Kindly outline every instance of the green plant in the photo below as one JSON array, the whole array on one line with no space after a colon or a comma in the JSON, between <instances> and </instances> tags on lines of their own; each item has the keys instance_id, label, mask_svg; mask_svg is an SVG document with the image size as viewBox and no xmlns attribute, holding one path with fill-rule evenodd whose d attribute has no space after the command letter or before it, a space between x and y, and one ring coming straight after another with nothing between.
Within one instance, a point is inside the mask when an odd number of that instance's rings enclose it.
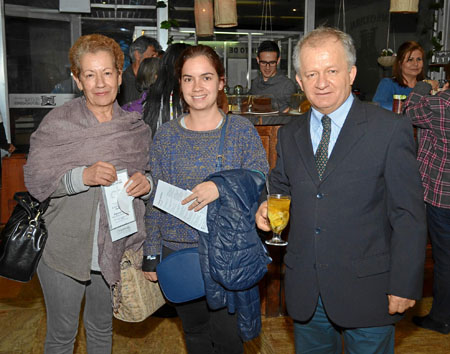
<instances>
[{"instance_id":1,"label":"green plant","mask_svg":"<svg viewBox=\"0 0 450 354\"><path fill-rule=\"evenodd\" d=\"M436 52L440 51L442 49L443 45L441 44L442 36L442 31L439 31L435 37L434 35L431 39L431 42L433 46L433 51Z\"/></svg>"},{"instance_id":2,"label":"green plant","mask_svg":"<svg viewBox=\"0 0 450 354\"><path fill-rule=\"evenodd\" d=\"M164 21L161 22L160 27L161 29L165 29L169 30L172 28L179 28L180 26L178 21L174 19L169 18L168 20ZM157 1L156 6L156 8L163 8L167 7L167 5L165 1ZM172 44L174 39L173 36L169 36L167 43L168 45ZM169 6L169 11L174 9L174 7L170 5Z\"/></svg>"},{"instance_id":3,"label":"green plant","mask_svg":"<svg viewBox=\"0 0 450 354\"><path fill-rule=\"evenodd\" d=\"M166 20L168 21L162 21L160 27L162 29L179 28L179 24L177 20L171 19Z\"/></svg>"},{"instance_id":4,"label":"green plant","mask_svg":"<svg viewBox=\"0 0 450 354\"><path fill-rule=\"evenodd\" d=\"M163 1L157 1L156 6L156 8L163 8L167 7L167 4Z\"/></svg>"},{"instance_id":5,"label":"green plant","mask_svg":"<svg viewBox=\"0 0 450 354\"><path fill-rule=\"evenodd\" d=\"M392 56L394 55L394 51L390 48L386 48L388 49L383 49L381 52L381 56Z\"/></svg>"}]
</instances>

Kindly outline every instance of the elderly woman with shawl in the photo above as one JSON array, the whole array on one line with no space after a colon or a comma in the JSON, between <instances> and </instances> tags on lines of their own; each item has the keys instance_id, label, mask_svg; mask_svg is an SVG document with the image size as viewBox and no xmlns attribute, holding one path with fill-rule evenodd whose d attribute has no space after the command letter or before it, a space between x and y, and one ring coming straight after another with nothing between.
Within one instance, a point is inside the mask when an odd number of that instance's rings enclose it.
<instances>
[{"instance_id":1,"label":"elderly woman with shawl","mask_svg":"<svg viewBox=\"0 0 450 354\"><path fill-rule=\"evenodd\" d=\"M115 100L121 80L124 57L119 45L113 40L102 35L93 34L80 37L69 51L71 69L75 82L84 95L54 109L47 115L31 138L29 158L24 169L26 186L31 194L40 201L51 198L50 205L45 215L49 236L38 269L38 274L45 300L47 312L47 333L45 343L45 353L72 353L77 332L82 299L85 298L84 319L88 353L110 353L112 344L112 310L110 288L120 285L120 260L125 250L130 248L137 250L142 246L145 236L143 216L145 209L143 198L148 197L152 184L150 176L146 175L151 137L150 129L141 119L139 114L123 111ZM125 186L128 195L135 197L133 203L138 232L112 242L101 187L110 185L117 180L117 171L124 169L131 176Z\"/></svg>"}]
</instances>

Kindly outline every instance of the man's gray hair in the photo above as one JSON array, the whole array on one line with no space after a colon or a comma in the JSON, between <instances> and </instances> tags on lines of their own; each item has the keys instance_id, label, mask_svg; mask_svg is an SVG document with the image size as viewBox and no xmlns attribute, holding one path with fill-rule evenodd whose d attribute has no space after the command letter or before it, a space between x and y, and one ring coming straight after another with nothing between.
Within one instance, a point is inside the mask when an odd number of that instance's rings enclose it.
<instances>
[{"instance_id":1,"label":"man's gray hair","mask_svg":"<svg viewBox=\"0 0 450 354\"><path fill-rule=\"evenodd\" d=\"M139 37L130 45L129 52L129 54L132 62L136 61L134 54L135 51L138 51L141 55L145 53L145 52L149 46L153 46L156 52L158 52L162 49L159 43L156 39L144 35Z\"/></svg>"},{"instance_id":2,"label":"man's gray hair","mask_svg":"<svg viewBox=\"0 0 450 354\"><path fill-rule=\"evenodd\" d=\"M298 42L294 50L293 59L294 67L298 76L300 76L300 70L301 64L300 59L300 55L302 48L306 45L313 47L320 47L326 39L334 38L342 44L346 54L347 58L348 72L355 65L356 61L356 51L352 37L350 35L335 28L321 26L303 36Z\"/></svg>"}]
</instances>

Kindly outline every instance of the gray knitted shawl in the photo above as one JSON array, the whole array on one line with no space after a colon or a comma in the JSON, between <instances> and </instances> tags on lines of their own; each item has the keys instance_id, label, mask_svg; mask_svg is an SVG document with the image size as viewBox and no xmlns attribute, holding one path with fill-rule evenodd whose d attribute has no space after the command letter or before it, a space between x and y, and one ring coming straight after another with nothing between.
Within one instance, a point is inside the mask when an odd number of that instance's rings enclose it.
<instances>
[{"instance_id":1,"label":"gray knitted shawl","mask_svg":"<svg viewBox=\"0 0 450 354\"><path fill-rule=\"evenodd\" d=\"M54 109L44 118L36 132L31 136L30 145L30 152L24 170L25 184L29 192L38 200L43 201L54 193L65 173L76 167L92 165L98 161L104 161L113 164L117 170L127 168L129 176L138 171L144 173L148 170L149 150L151 139L151 133L149 128L141 119L139 114L123 111L115 101L113 109L113 117L111 121L100 123L87 107L85 98L81 97L73 100L60 107ZM120 280L120 260L125 249L129 248L138 249L145 238L145 232L143 220L145 209L143 201L138 198L134 198L134 206L138 229L137 233L113 243L110 236L103 198L100 198L100 220L98 237L99 253L99 261L102 273L110 286L116 283ZM77 228L79 224L88 221L76 220L74 215L74 220L59 220L68 228Z\"/></svg>"}]
</instances>

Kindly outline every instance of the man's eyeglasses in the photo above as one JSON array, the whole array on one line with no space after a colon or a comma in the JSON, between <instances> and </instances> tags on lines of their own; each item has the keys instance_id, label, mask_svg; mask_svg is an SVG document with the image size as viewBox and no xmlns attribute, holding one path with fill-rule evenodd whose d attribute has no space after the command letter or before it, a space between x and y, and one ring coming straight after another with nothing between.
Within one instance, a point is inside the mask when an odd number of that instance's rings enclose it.
<instances>
[{"instance_id":1,"label":"man's eyeglasses","mask_svg":"<svg viewBox=\"0 0 450 354\"><path fill-rule=\"evenodd\" d=\"M277 61L264 61L260 60L259 63L260 65L264 66L268 66L272 67L277 65Z\"/></svg>"}]
</instances>

